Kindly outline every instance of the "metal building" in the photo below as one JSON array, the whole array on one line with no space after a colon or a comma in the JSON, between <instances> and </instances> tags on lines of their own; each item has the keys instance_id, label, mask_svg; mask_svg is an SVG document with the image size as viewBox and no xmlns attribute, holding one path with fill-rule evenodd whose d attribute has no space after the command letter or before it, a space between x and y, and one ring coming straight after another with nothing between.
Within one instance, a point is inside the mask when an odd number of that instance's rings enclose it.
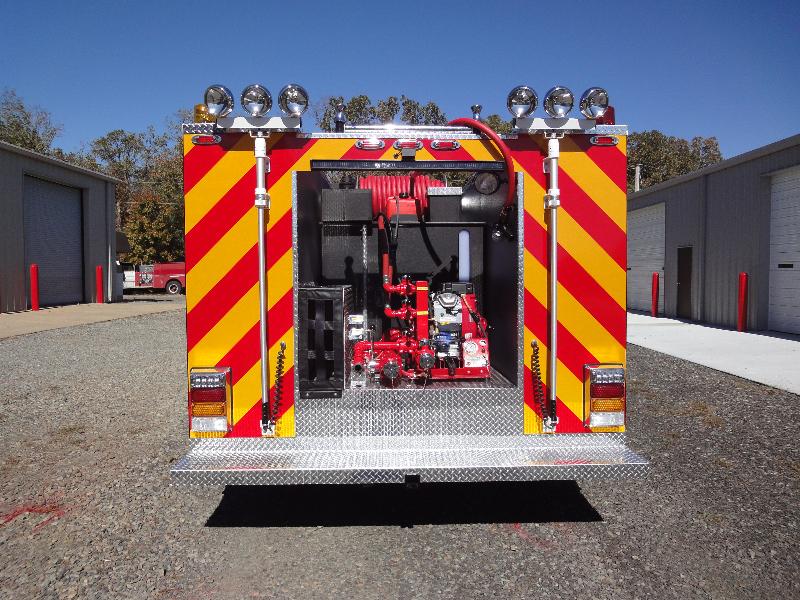
<instances>
[{"instance_id":1,"label":"metal building","mask_svg":"<svg viewBox=\"0 0 800 600\"><path fill-rule=\"evenodd\" d=\"M119 296L120 292L113 287L116 253L115 224L115 178L85 169L0 141L0 276L0 312L25 310L30 307L30 265L35 262L39 269L40 305L45 306L96 301L95 266L102 265L106 302Z\"/></svg>"},{"instance_id":2,"label":"metal building","mask_svg":"<svg viewBox=\"0 0 800 600\"><path fill-rule=\"evenodd\" d=\"M628 210L628 305L630 309L651 310L651 273L660 273L659 313L728 327L736 327L739 272L748 273L747 318L748 329L800 333L800 134L791 137L629 195Z\"/></svg>"}]
</instances>

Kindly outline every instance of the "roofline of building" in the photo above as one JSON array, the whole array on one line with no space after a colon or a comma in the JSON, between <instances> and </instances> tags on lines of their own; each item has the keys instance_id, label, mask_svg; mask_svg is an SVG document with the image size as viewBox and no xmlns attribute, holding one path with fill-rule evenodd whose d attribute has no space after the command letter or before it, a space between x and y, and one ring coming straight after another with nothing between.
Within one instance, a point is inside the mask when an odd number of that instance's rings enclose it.
<instances>
[{"instance_id":1,"label":"roofline of building","mask_svg":"<svg viewBox=\"0 0 800 600\"><path fill-rule=\"evenodd\" d=\"M117 184L122 183L122 181L118 179L103 173L75 165L65 161L2 141L0 141L0 149L4 150L54 165L72 171L87 175Z\"/></svg>"},{"instance_id":2,"label":"roofline of building","mask_svg":"<svg viewBox=\"0 0 800 600\"><path fill-rule=\"evenodd\" d=\"M636 192L628 193L628 201L637 200L653 193L720 171L733 167L738 165L800 144L800 133L730 158L700 170L676 177Z\"/></svg>"}]
</instances>

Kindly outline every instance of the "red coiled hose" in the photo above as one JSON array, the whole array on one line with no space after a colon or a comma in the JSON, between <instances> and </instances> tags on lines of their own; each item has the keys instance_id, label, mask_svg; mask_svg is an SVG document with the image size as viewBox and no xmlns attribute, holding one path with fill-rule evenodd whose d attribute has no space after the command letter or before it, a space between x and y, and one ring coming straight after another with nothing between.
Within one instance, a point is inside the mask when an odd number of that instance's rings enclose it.
<instances>
[{"instance_id":1,"label":"red coiled hose","mask_svg":"<svg viewBox=\"0 0 800 600\"><path fill-rule=\"evenodd\" d=\"M497 133L485 124L477 120L469 118L457 118L448 123L452 126L466 126L481 132L492 141L501 153L503 157L506 167L506 173L508 181L508 190L506 199L500 215L500 223L504 225L506 223L512 207L516 200L516 187L514 184L514 168L510 150Z\"/></svg>"}]
</instances>

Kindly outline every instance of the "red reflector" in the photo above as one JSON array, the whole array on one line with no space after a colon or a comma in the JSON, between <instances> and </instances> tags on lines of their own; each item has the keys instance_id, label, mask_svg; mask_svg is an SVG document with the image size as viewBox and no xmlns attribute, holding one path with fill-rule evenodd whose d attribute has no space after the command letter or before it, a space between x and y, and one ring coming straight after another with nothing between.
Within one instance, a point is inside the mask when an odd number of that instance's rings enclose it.
<instances>
[{"instance_id":1,"label":"red reflector","mask_svg":"<svg viewBox=\"0 0 800 600\"><path fill-rule=\"evenodd\" d=\"M383 140L375 138L366 139L358 140L355 144L358 149L365 150L379 150L385 148L385 143Z\"/></svg>"},{"instance_id":2,"label":"red reflector","mask_svg":"<svg viewBox=\"0 0 800 600\"><path fill-rule=\"evenodd\" d=\"M196 135L192 137L192 143L196 145L212 145L220 143L222 137L218 135Z\"/></svg>"},{"instance_id":3,"label":"red reflector","mask_svg":"<svg viewBox=\"0 0 800 600\"><path fill-rule=\"evenodd\" d=\"M193 388L190 392L190 396L191 402L221 402L225 401L225 388Z\"/></svg>"},{"instance_id":4,"label":"red reflector","mask_svg":"<svg viewBox=\"0 0 800 600\"><path fill-rule=\"evenodd\" d=\"M431 147L435 150L442 150L447 151L456 150L460 148L460 143L456 140L432 140Z\"/></svg>"},{"instance_id":5,"label":"red reflector","mask_svg":"<svg viewBox=\"0 0 800 600\"><path fill-rule=\"evenodd\" d=\"M620 398L625 396L625 387L624 383L592 383L590 387L590 394L591 398Z\"/></svg>"},{"instance_id":6,"label":"red reflector","mask_svg":"<svg viewBox=\"0 0 800 600\"><path fill-rule=\"evenodd\" d=\"M590 143L594 145L603 146L615 146L618 142L618 138L614 136L592 136L590 139Z\"/></svg>"},{"instance_id":7,"label":"red reflector","mask_svg":"<svg viewBox=\"0 0 800 600\"><path fill-rule=\"evenodd\" d=\"M405 149L414 149L418 150L422 148L423 145L421 141L412 139L399 139L394 142L393 147L398 150Z\"/></svg>"}]
</instances>

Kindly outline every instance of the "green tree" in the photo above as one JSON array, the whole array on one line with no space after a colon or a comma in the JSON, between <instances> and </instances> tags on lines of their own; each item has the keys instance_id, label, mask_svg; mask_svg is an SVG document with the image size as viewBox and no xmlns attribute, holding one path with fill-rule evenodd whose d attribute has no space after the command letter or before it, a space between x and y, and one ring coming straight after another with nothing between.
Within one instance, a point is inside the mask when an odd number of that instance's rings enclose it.
<instances>
[{"instance_id":1,"label":"green tree","mask_svg":"<svg viewBox=\"0 0 800 600\"><path fill-rule=\"evenodd\" d=\"M384 124L394 122L398 114L400 122L409 125L442 125L447 123L447 117L438 105L431 101L424 104L405 96L390 96L373 104L369 97L363 94L352 97L346 102L342 96L334 96L322 101L315 109L316 122L322 131L333 131L335 126L334 119L338 111L337 107L340 103L344 105L344 113L348 123L354 125Z\"/></svg>"},{"instance_id":2,"label":"green tree","mask_svg":"<svg viewBox=\"0 0 800 600\"><path fill-rule=\"evenodd\" d=\"M53 141L60 134L62 127L52 121L51 114L40 108L26 106L22 98L17 95L15 91L6 88L0 96L0 140L43 154L51 154Z\"/></svg>"},{"instance_id":3,"label":"green tree","mask_svg":"<svg viewBox=\"0 0 800 600\"><path fill-rule=\"evenodd\" d=\"M401 107L398 98L394 96L390 96L384 100L380 100L375 107L375 113L376 119L379 123L384 124L392 123L399 112Z\"/></svg>"},{"instance_id":4,"label":"green tree","mask_svg":"<svg viewBox=\"0 0 800 600\"><path fill-rule=\"evenodd\" d=\"M512 132L513 128L513 124L509 121L505 121L503 118L496 114L491 114L483 121L498 134L507 134Z\"/></svg>"},{"instance_id":5,"label":"green tree","mask_svg":"<svg viewBox=\"0 0 800 600\"><path fill-rule=\"evenodd\" d=\"M166 202L157 194L150 191L142 191L132 194L131 199L132 204L130 220L125 229L132 250L126 259L131 262L142 263L177 260L183 258L183 204Z\"/></svg>"},{"instance_id":6,"label":"green tree","mask_svg":"<svg viewBox=\"0 0 800 600\"><path fill-rule=\"evenodd\" d=\"M182 189L183 169L182 136L158 132L152 126L143 132L131 132L123 130L115 130L91 142L85 162L93 161L99 169L121 180L116 189L117 213L117 228L127 234L131 247L131 252L127 259L136 262L144 262L174 260L183 256L183 194ZM174 123L172 129L178 130Z\"/></svg>"},{"instance_id":7,"label":"green tree","mask_svg":"<svg viewBox=\"0 0 800 600\"><path fill-rule=\"evenodd\" d=\"M717 139L713 137L706 138L698 136L688 140L673 136L668 136L656 130L632 133L628 137L628 171L627 175L628 191L634 191L635 165L641 164L641 189L645 188L678 176L698 170L721 161L722 157Z\"/></svg>"}]
</instances>

